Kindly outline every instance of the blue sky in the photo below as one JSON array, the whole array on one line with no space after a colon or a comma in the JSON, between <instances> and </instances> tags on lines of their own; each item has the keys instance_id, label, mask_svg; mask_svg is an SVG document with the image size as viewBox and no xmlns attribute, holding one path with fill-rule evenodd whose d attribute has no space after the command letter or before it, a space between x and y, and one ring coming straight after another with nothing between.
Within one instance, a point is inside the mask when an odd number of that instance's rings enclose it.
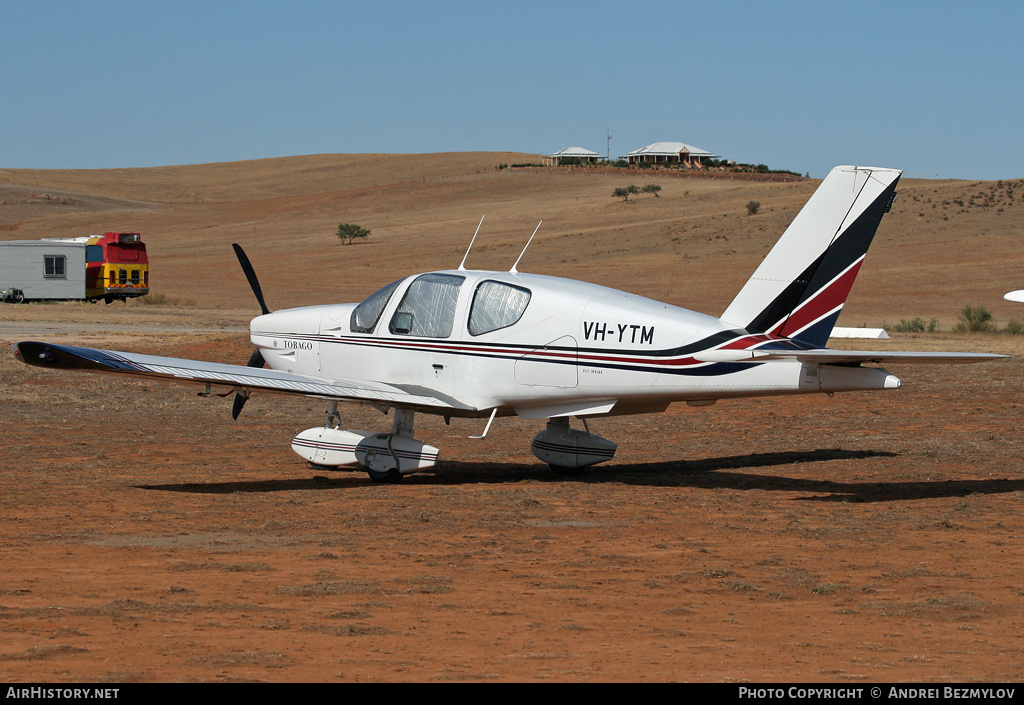
<instances>
[{"instance_id":1,"label":"blue sky","mask_svg":"<svg viewBox=\"0 0 1024 705\"><path fill-rule=\"evenodd\" d=\"M462 1L162 1L0 0L0 168L110 168L212 162L317 153L481 151L552 152L571 145L605 153L609 130L613 158L655 141L683 141L742 162L761 163L822 177L837 163L900 167L910 175L976 179L1024 178L1024 2L783 1L748 2Z\"/></svg>"}]
</instances>

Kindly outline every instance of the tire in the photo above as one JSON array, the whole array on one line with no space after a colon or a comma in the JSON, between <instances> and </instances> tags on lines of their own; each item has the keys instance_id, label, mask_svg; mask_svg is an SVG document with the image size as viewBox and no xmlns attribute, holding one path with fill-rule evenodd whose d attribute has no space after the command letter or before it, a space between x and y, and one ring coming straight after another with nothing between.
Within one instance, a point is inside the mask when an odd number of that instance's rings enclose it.
<instances>
[{"instance_id":1,"label":"tire","mask_svg":"<svg viewBox=\"0 0 1024 705\"><path fill-rule=\"evenodd\" d=\"M402 478L402 476L397 469L391 469L384 472L367 469L367 472L372 481L385 484L396 484L400 482Z\"/></svg>"}]
</instances>

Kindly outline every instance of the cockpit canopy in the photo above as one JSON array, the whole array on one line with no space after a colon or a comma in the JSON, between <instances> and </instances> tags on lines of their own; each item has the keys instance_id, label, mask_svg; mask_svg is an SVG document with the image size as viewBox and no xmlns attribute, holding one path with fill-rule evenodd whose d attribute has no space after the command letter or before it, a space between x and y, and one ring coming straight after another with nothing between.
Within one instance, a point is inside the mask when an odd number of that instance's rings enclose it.
<instances>
[{"instance_id":1,"label":"cockpit canopy","mask_svg":"<svg viewBox=\"0 0 1024 705\"><path fill-rule=\"evenodd\" d=\"M390 319L388 330L391 334L431 338L448 338L454 330L456 310L466 277L460 274L430 273L418 276L411 281ZM531 299L531 292L527 288L485 278L476 285L468 317L468 333L476 336L511 326L521 319ZM400 280L387 285L368 297L353 310L350 321L350 331L354 333L372 333L394 294L406 280Z\"/></svg>"}]
</instances>

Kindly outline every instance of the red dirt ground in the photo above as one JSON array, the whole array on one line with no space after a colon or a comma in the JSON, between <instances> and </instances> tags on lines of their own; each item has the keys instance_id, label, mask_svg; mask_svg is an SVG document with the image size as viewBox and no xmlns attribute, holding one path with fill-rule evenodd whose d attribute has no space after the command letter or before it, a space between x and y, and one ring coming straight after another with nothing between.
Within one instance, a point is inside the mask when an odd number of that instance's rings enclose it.
<instances>
[{"instance_id":1,"label":"red dirt ground","mask_svg":"<svg viewBox=\"0 0 1024 705\"><path fill-rule=\"evenodd\" d=\"M617 458L573 478L556 477L528 451L540 423L505 418L479 441L484 421L417 419L418 436L442 450L439 466L393 486L373 484L363 473L314 471L288 449L295 432L324 422L321 401L254 395L237 423L230 419L231 399L199 399L194 388L40 370L0 355L3 491L0 495L0 677L9 682L478 681L936 682L1019 681L1024 670L1024 535L1021 401L1024 373L1019 336L943 334L845 342L841 347L993 351L1015 356L1003 362L958 366L892 366L906 386L894 392L729 401L703 408L673 406L667 414L592 421L593 430L619 443ZM479 266L497 266L520 249L539 209L556 215L531 269L609 283L709 312L719 312L815 184L705 184L695 180L665 181L662 198L621 205L609 197L615 176L448 173L426 160L415 178L391 188L388 174L364 176L377 190L358 190L347 161L330 173L344 182L332 193L312 168L274 179L245 164L251 203L229 189L240 177L227 166L139 173L0 172L0 181L24 184L26 204L0 210L8 238L37 237L55 228L141 230L154 246L154 282L180 305L166 307L61 305L0 306L0 346L38 329L46 339L244 364L251 350L243 329L253 305L227 245L244 234L272 307L357 298L415 269L456 265L482 210L492 206L509 218L479 250ZM918 316L949 329L962 305L986 303L1003 324L1015 311L1000 295L1021 286L1017 195L990 209L942 205L966 193L1004 193L994 184L909 183L876 239L840 324L880 325ZM306 233L343 220L374 226L366 245L323 247ZM375 429L390 425L377 411L348 408L346 426ZM80 214L29 201L43 191L76 196ZM418 228L445 236L394 248ZM762 201L763 218L740 214L751 197ZM299 277L320 247L319 276ZM501 158L467 157L473 169ZM286 233L293 248L263 234ZM413 205L428 215L413 223Z\"/></svg>"},{"instance_id":2,"label":"red dirt ground","mask_svg":"<svg viewBox=\"0 0 1024 705\"><path fill-rule=\"evenodd\" d=\"M666 415L594 421L595 430L621 443L617 459L574 478L555 477L527 451L536 423L500 421L485 441L469 440L482 422L423 420L421 436L442 448L442 463L395 486L375 485L362 473L313 471L287 448L292 433L320 422L316 403L255 396L238 422L229 420L230 400L202 400L182 388L28 369L7 358L0 365L4 384L21 391L4 407L5 458L0 580L1 672L7 681L729 681L1018 681L1022 662L1022 474L1019 395L1024 367L1017 359L982 366L898 368L909 385L898 392L724 402L706 409L674 408ZM203 357L216 345L246 354L236 340L182 340L170 353ZM386 426L376 411L349 414L353 427Z\"/></svg>"}]
</instances>

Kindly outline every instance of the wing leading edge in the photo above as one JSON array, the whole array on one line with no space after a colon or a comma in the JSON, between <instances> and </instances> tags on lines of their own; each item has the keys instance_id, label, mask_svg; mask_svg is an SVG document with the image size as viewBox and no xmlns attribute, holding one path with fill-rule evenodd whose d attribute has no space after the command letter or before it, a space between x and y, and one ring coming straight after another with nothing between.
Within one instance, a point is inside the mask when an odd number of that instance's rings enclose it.
<instances>
[{"instance_id":1,"label":"wing leading edge","mask_svg":"<svg viewBox=\"0 0 1024 705\"><path fill-rule=\"evenodd\" d=\"M27 341L14 344L11 349L15 356L26 364L46 368L110 373L191 383L200 383L326 398L437 410L473 411L476 410L444 395L422 387L411 389L378 382L339 380L301 375L274 370L218 363Z\"/></svg>"}]
</instances>

